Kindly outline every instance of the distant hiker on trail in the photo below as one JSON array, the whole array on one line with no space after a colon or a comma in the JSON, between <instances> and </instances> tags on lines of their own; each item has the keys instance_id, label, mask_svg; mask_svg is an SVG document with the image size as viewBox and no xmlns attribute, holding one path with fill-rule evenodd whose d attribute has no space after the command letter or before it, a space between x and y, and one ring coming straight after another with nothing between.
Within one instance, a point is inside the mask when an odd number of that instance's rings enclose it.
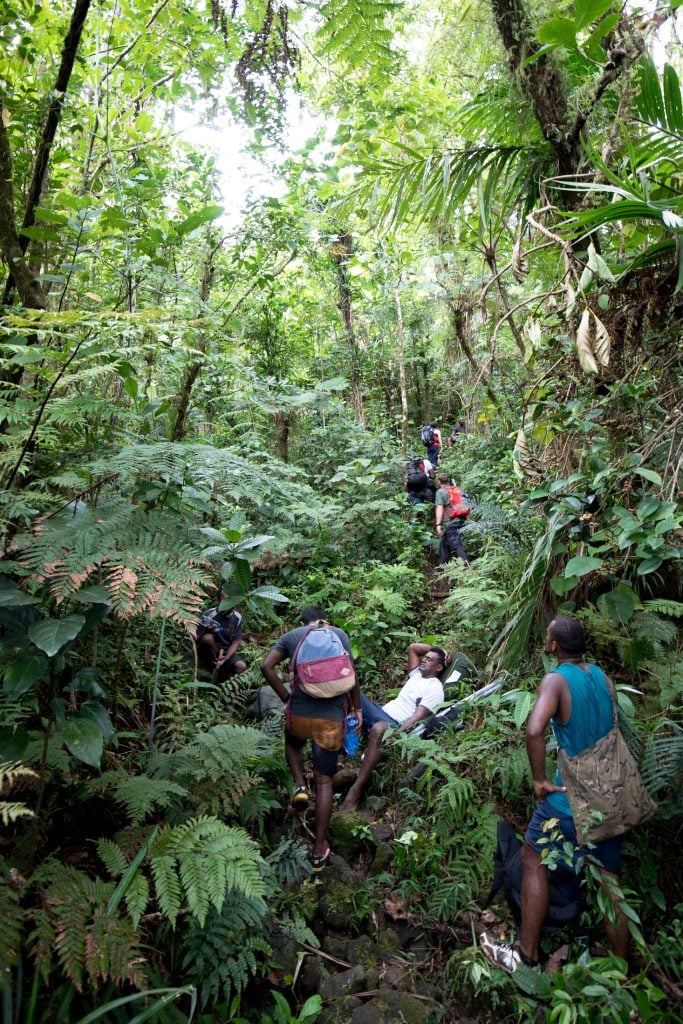
<instances>
[{"instance_id":1,"label":"distant hiker on trail","mask_svg":"<svg viewBox=\"0 0 683 1024\"><path fill-rule=\"evenodd\" d=\"M437 467L442 444L441 433L438 426L438 421L435 420L421 429L421 439L423 444L427 450L427 457L434 467Z\"/></svg>"},{"instance_id":2,"label":"distant hiker on trail","mask_svg":"<svg viewBox=\"0 0 683 1024\"><path fill-rule=\"evenodd\" d=\"M409 645L408 654L408 679L397 696L382 706L370 700L361 692L361 702L363 730L369 737L367 749L358 775L341 806L341 811L354 811L358 808L364 788L381 757L382 736L390 726L401 732L407 732L420 721L431 716L439 704L444 701L444 690L439 676L450 662L452 656L441 649L425 643L416 642Z\"/></svg>"},{"instance_id":3,"label":"distant hiker on trail","mask_svg":"<svg viewBox=\"0 0 683 1024\"><path fill-rule=\"evenodd\" d=\"M345 632L329 624L322 609L310 605L301 612L302 625L281 636L262 663L261 670L265 678L286 706L285 719L285 754L295 785L289 805L297 812L305 811L311 799L304 776L303 748L308 740L312 740L312 755L315 785L315 839L311 859L314 872L322 871L331 853L327 835L332 808L332 779L338 768L338 755L343 746L345 722L348 712L356 715L359 730L363 720L359 683L354 669L349 638ZM276 665L289 659L291 697L276 671Z\"/></svg>"},{"instance_id":4,"label":"distant hiker on trail","mask_svg":"<svg viewBox=\"0 0 683 1024\"><path fill-rule=\"evenodd\" d=\"M435 515L436 533L441 539L438 560L438 565L444 565L455 555L459 556L468 567L470 564L459 532L471 510L466 497L457 486L453 484L448 474L443 473L438 476L439 487L435 496Z\"/></svg>"},{"instance_id":5,"label":"distant hiker on trail","mask_svg":"<svg viewBox=\"0 0 683 1024\"><path fill-rule=\"evenodd\" d=\"M466 434L466 425L464 420L460 420L453 428L447 440L448 446L450 448L463 436Z\"/></svg>"},{"instance_id":6,"label":"distant hiker on trail","mask_svg":"<svg viewBox=\"0 0 683 1024\"><path fill-rule=\"evenodd\" d=\"M212 607L203 612L199 620L196 631L197 654L200 664L208 671L212 673L214 683L219 683L245 671L248 666L244 656L237 652L242 636L242 615L234 610L220 611L218 607ZM221 591L220 600L226 596Z\"/></svg>"},{"instance_id":7,"label":"distant hiker on trail","mask_svg":"<svg viewBox=\"0 0 683 1024\"><path fill-rule=\"evenodd\" d=\"M436 487L434 480L435 472L429 460L418 458L410 461L407 466L406 485L406 491L408 495L408 501L415 504L433 503Z\"/></svg>"},{"instance_id":8,"label":"distant hiker on trail","mask_svg":"<svg viewBox=\"0 0 683 1024\"><path fill-rule=\"evenodd\" d=\"M512 974L520 962L535 968L539 961L541 933L549 906L549 886L548 869L542 861L542 853L554 851L563 857L565 844L572 844L575 859L578 853L576 828L568 798L558 771L552 783L545 775L545 730L551 724L559 750L574 758L612 730L615 719L614 698L611 685L601 669L585 662L586 635L581 622L570 617L558 617L548 625L545 652L558 658L558 667L543 677L526 728L526 741L535 795L540 800L526 831L522 856L521 925L519 941L512 946L485 932L479 937L483 950L492 962ZM601 863L601 873L617 883L621 865L621 835L595 842L589 853ZM619 910L615 926L605 920L606 937L615 955L626 958L628 944L627 918Z\"/></svg>"}]
</instances>

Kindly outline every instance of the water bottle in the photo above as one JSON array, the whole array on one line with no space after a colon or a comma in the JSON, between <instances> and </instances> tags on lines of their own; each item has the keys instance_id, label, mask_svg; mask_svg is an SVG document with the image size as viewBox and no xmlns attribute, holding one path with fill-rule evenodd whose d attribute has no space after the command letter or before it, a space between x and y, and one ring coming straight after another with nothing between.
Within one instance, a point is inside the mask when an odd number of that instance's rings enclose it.
<instances>
[{"instance_id":1,"label":"water bottle","mask_svg":"<svg viewBox=\"0 0 683 1024\"><path fill-rule=\"evenodd\" d=\"M357 754L359 747L359 736L355 730L358 724L358 718L353 714L349 714L346 719L346 730L344 742L344 748L346 753L349 757L353 757Z\"/></svg>"}]
</instances>

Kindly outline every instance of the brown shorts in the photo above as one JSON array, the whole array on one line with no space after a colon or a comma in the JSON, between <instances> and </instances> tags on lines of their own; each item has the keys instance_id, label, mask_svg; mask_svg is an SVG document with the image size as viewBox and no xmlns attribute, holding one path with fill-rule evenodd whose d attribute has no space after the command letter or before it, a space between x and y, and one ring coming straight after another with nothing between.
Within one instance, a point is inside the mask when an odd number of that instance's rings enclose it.
<instances>
[{"instance_id":1,"label":"brown shorts","mask_svg":"<svg viewBox=\"0 0 683 1024\"><path fill-rule=\"evenodd\" d=\"M299 749L309 740L313 740L313 763L314 769L325 775L334 775L337 770L338 755L342 748L344 740L344 722L319 718L312 718L290 715L286 731L286 740Z\"/></svg>"}]
</instances>

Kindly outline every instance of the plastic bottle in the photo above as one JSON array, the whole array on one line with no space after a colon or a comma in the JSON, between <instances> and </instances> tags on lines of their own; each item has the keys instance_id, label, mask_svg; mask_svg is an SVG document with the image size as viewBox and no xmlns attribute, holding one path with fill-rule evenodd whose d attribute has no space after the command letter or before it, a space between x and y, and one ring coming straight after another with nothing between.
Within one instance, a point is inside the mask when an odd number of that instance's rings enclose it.
<instances>
[{"instance_id":1,"label":"plastic bottle","mask_svg":"<svg viewBox=\"0 0 683 1024\"><path fill-rule=\"evenodd\" d=\"M346 730L344 742L344 748L346 753L349 757L353 757L357 754L359 747L359 736L355 730L358 724L358 720L355 715L351 714L346 717Z\"/></svg>"}]
</instances>

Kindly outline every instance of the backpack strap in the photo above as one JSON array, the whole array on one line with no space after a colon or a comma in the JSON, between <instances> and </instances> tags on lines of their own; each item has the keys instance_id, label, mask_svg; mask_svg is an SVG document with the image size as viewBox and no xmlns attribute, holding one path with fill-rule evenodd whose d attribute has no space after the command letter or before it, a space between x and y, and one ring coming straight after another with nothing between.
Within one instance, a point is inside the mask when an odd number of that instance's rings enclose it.
<instances>
[{"instance_id":1,"label":"backpack strap","mask_svg":"<svg viewBox=\"0 0 683 1024\"><path fill-rule=\"evenodd\" d=\"M296 663L300 649L304 641L312 631L324 625L328 624L323 618L315 622L310 624L306 631L301 638L290 661L290 692L293 693L296 686Z\"/></svg>"}]
</instances>

